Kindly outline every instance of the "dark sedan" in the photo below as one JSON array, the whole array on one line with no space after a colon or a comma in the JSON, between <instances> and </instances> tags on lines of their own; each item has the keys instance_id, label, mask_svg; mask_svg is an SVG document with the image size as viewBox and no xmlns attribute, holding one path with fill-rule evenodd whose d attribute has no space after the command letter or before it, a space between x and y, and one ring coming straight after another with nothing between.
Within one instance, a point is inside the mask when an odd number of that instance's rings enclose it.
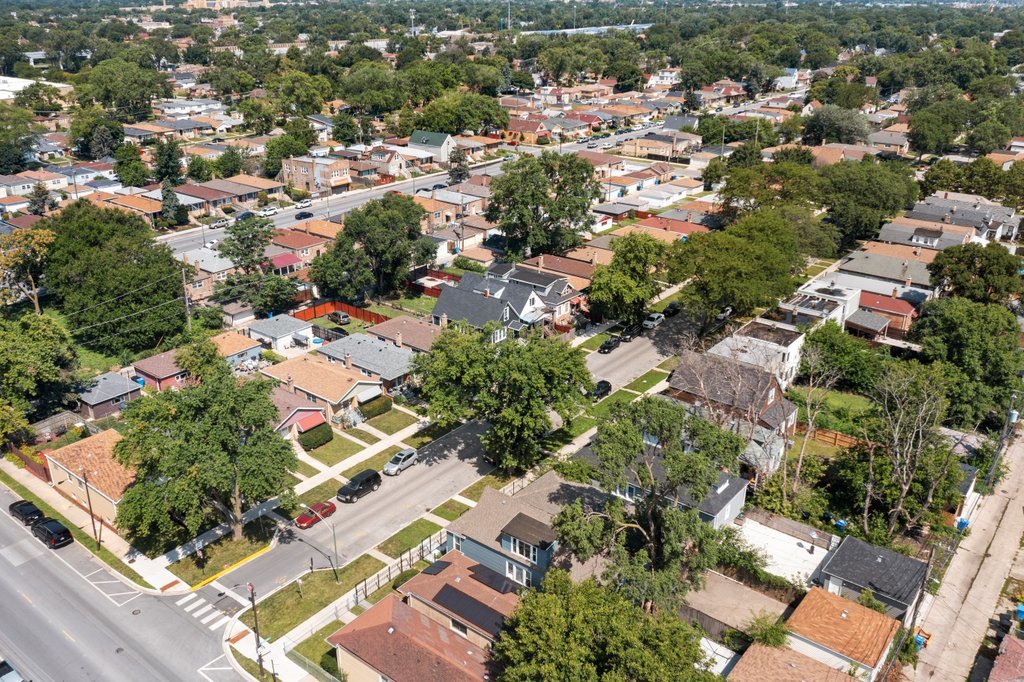
<instances>
[{"instance_id":1,"label":"dark sedan","mask_svg":"<svg viewBox=\"0 0 1024 682\"><path fill-rule=\"evenodd\" d=\"M610 336L602 343L598 350L599 353L604 354L609 353L620 345L621 341L620 336Z\"/></svg>"},{"instance_id":2,"label":"dark sedan","mask_svg":"<svg viewBox=\"0 0 1024 682\"><path fill-rule=\"evenodd\" d=\"M598 401L609 395L612 387L610 382L606 380L601 380L596 383L591 395L594 400Z\"/></svg>"},{"instance_id":3,"label":"dark sedan","mask_svg":"<svg viewBox=\"0 0 1024 682\"><path fill-rule=\"evenodd\" d=\"M626 326L619 335L623 342L629 342L642 334L643 328L641 324L637 323Z\"/></svg>"}]
</instances>

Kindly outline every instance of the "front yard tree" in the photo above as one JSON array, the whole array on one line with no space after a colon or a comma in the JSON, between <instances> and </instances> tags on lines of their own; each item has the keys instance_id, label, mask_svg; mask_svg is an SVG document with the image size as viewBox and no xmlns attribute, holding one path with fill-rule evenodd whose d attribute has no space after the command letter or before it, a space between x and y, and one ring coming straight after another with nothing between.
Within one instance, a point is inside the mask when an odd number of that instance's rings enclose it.
<instances>
[{"instance_id":1,"label":"front yard tree","mask_svg":"<svg viewBox=\"0 0 1024 682\"><path fill-rule=\"evenodd\" d=\"M609 495L603 507L591 507L578 500L563 508L553 521L560 538L582 562L602 553L610 559L602 577L607 583L616 585L619 593L648 612L662 610L673 614L688 588L700 586L703 573L716 565L720 540L714 528L700 519L695 509L679 509L681 487L694 499L701 500L717 485L721 470L735 469L745 444L742 438L688 413L684 406L658 398L645 397L637 402L614 406L611 418L601 423L593 447L597 458L596 477L603 491L626 490L630 484L638 491L629 506L620 497Z\"/></svg>"},{"instance_id":2,"label":"front yard tree","mask_svg":"<svg viewBox=\"0 0 1024 682\"><path fill-rule=\"evenodd\" d=\"M191 155L188 160L187 174L189 179L197 183L209 181L213 175L213 164L205 158L197 155Z\"/></svg>"},{"instance_id":3,"label":"front yard tree","mask_svg":"<svg viewBox=\"0 0 1024 682\"><path fill-rule=\"evenodd\" d=\"M51 230L56 236L52 246L45 271L48 290L55 295L73 333L84 345L109 354L152 348L165 339L182 331L185 319L182 286L182 268L189 277L191 268L176 260L170 248L154 241L150 226L140 217L118 209L106 209L85 201L79 201L37 224L38 228Z\"/></svg>"},{"instance_id":4,"label":"front yard tree","mask_svg":"<svg viewBox=\"0 0 1024 682\"><path fill-rule=\"evenodd\" d=\"M180 225L187 221L187 210L181 203L175 191L170 179L166 178L162 183L161 188L161 212L160 217L162 222L169 227Z\"/></svg>"},{"instance_id":5,"label":"front yard tree","mask_svg":"<svg viewBox=\"0 0 1024 682\"><path fill-rule=\"evenodd\" d=\"M298 284L292 279L274 273L264 254L273 237L275 228L270 221L259 218L250 218L236 222L226 229L226 237L217 247L221 255L231 261L238 270L216 284L213 299L221 303L239 300L248 304L260 315L282 312L292 306Z\"/></svg>"},{"instance_id":6,"label":"front yard tree","mask_svg":"<svg viewBox=\"0 0 1024 682\"><path fill-rule=\"evenodd\" d=\"M16 319L0 320L0 411L5 403L19 415L30 413L47 414L51 408L62 406L68 399L70 392L71 374L77 367L77 357L69 334L54 317L26 314Z\"/></svg>"},{"instance_id":7,"label":"front yard tree","mask_svg":"<svg viewBox=\"0 0 1024 682\"><path fill-rule=\"evenodd\" d=\"M49 189L42 182L37 182L27 196L28 204L28 212L33 215L42 216L47 212L56 208L58 204L52 196Z\"/></svg>"},{"instance_id":8,"label":"front yard tree","mask_svg":"<svg viewBox=\"0 0 1024 682\"><path fill-rule=\"evenodd\" d=\"M230 525L233 539L241 541L243 530L242 514L245 509L289 490L290 473L296 466L296 453L274 429L277 411L269 397L273 384L264 380L237 381L224 367L206 366L200 380L178 391L164 391L149 399L132 402L125 411L126 435L115 451L117 459L136 472L135 482L126 492L118 509L117 524L135 538L172 537L178 528L175 518L182 521L190 534L197 534L211 515Z\"/></svg>"},{"instance_id":9,"label":"front yard tree","mask_svg":"<svg viewBox=\"0 0 1024 682\"><path fill-rule=\"evenodd\" d=\"M612 244L614 255L610 264L598 266L594 273L590 289L590 304L611 318L634 320L639 319L648 301L656 295L660 288L656 275L665 268L666 249L663 243L646 234L632 234L620 238Z\"/></svg>"},{"instance_id":10,"label":"front yard tree","mask_svg":"<svg viewBox=\"0 0 1024 682\"><path fill-rule=\"evenodd\" d=\"M153 166L154 175L157 181L169 180L173 187L183 183L182 170L182 152L178 140L171 139L166 141L157 141L153 150L154 161Z\"/></svg>"},{"instance_id":11,"label":"front yard tree","mask_svg":"<svg viewBox=\"0 0 1024 682\"><path fill-rule=\"evenodd\" d=\"M683 679L693 682L709 682L716 677L705 669L699 630L670 614L649 615L644 613L613 588L602 586L592 579L575 584L566 571L552 570L546 576L540 589L525 591L494 646L494 658L502 668L501 679L510 682L524 682L536 680L629 680L636 682L655 682Z\"/></svg>"},{"instance_id":12,"label":"front yard tree","mask_svg":"<svg viewBox=\"0 0 1024 682\"><path fill-rule=\"evenodd\" d=\"M141 187L147 183L147 169L140 156L142 151L132 143L125 143L116 150L115 155L114 171L121 183L126 186L133 187Z\"/></svg>"},{"instance_id":13,"label":"front yard tree","mask_svg":"<svg viewBox=\"0 0 1024 682\"><path fill-rule=\"evenodd\" d=\"M462 420L476 418L487 420L492 427L482 439L486 450L506 470L526 469L536 463L542 454L540 442L552 427L549 413L554 412L564 421L577 415L589 401L588 396L592 382L581 351L560 340L533 334L523 340L508 338L497 343L491 341L494 328L489 327L481 331L463 328L454 323L440 335L429 354L418 354L414 360L415 374L420 378L422 395L428 401L431 418L443 425L450 425Z\"/></svg>"},{"instance_id":14,"label":"front yard tree","mask_svg":"<svg viewBox=\"0 0 1024 682\"><path fill-rule=\"evenodd\" d=\"M560 253L580 245L581 235L592 227L591 204L600 197L600 184L594 174L593 164L573 154L561 155L555 152L543 152L540 157L526 156L505 165L503 174L492 181L487 219L498 224L507 240L506 252L515 257L523 257L528 253Z\"/></svg>"},{"instance_id":15,"label":"front yard tree","mask_svg":"<svg viewBox=\"0 0 1024 682\"><path fill-rule=\"evenodd\" d=\"M354 246L349 240L339 239L325 252L314 258L310 266L309 278L316 285L324 296L336 298L347 301L354 301L362 297L367 290L375 283L370 261L363 250Z\"/></svg>"},{"instance_id":16,"label":"front yard tree","mask_svg":"<svg viewBox=\"0 0 1024 682\"><path fill-rule=\"evenodd\" d=\"M961 297L980 303L991 303L1002 304L1021 293L1024 285L1020 272L1022 263L1020 257L1011 253L1001 244L991 242L985 246L975 243L953 246L938 253L932 263L928 264L928 269L933 281L941 287L951 296Z\"/></svg>"},{"instance_id":17,"label":"front yard tree","mask_svg":"<svg viewBox=\"0 0 1024 682\"><path fill-rule=\"evenodd\" d=\"M14 231L6 235L0 235L0 270L3 274L0 278L0 303L8 305L16 302L23 296L32 302L36 315L42 314L39 299L39 284L42 277L47 256L55 238L54 234L51 230L27 228Z\"/></svg>"},{"instance_id":18,"label":"front yard tree","mask_svg":"<svg viewBox=\"0 0 1024 682\"><path fill-rule=\"evenodd\" d=\"M240 173L244 165L245 159L237 147L233 146L229 146L218 158L215 163L216 168L218 175L222 178L231 177Z\"/></svg>"},{"instance_id":19,"label":"front yard tree","mask_svg":"<svg viewBox=\"0 0 1024 682\"><path fill-rule=\"evenodd\" d=\"M918 185L912 178L906 166L883 162L879 164L866 155L861 162L845 161L822 169L819 187L821 202L829 211L829 216L838 228L844 245L850 245L856 240L873 238L884 220L916 201L918 196Z\"/></svg>"},{"instance_id":20,"label":"front yard tree","mask_svg":"<svg viewBox=\"0 0 1024 682\"><path fill-rule=\"evenodd\" d=\"M449 172L448 170L449 180L451 185L459 184L469 179L470 173L468 155L464 149L457 147L449 154Z\"/></svg>"},{"instance_id":21,"label":"front yard tree","mask_svg":"<svg viewBox=\"0 0 1024 682\"><path fill-rule=\"evenodd\" d=\"M334 115L333 119L332 136L333 140L347 145L354 144L359 136L359 128L356 120L350 113L341 111Z\"/></svg>"}]
</instances>

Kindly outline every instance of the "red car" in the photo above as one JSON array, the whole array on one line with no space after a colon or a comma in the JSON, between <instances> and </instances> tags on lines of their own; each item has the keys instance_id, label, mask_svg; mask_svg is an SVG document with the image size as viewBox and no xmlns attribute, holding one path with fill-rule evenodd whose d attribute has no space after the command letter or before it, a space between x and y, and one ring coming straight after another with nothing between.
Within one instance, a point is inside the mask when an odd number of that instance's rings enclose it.
<instances>
[{"instance_id":1,"label":"red car","mask_svg":"<svg viewBox=\"0 0 1024 682\"><path fill-rule=\"evenodd\" d=\"M334 503L330 501L324 501L312 505L305 511L295 519L295 524L298 528L303 529L309 528L319 522L323 518L331 517L336 511L336 507Z\"/></svg>"}]
</instances>

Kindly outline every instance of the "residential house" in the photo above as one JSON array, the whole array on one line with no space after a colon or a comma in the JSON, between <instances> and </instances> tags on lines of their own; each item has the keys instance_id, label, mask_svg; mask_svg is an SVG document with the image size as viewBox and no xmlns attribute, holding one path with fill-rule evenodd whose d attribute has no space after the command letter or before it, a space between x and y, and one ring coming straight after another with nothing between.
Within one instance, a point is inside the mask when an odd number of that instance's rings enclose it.
<instances>
[{"instance_id":1,"label":"residential house","mask_svg":"<svg viewBox=\"0 0 1024 682\"><path fill-rule=\"evenodd\" d=\"M887 319L888 323L882 332L890 338L903 339L909 333L912 323L918 316L917 308L910 301L890 295L886 295L865 291L860 293L859 302L859 308L868 313Z\"/></svg>"},{"instance_id":2,"label":"residential house","mask_svg":"<svg viewBox=\"0 0 1024 682\"><path fill-rule=\"evenodd\" d=\"M1012 207L1006 207L980 196L946 192L938 192L917 203L911 210L905 212L904 217L945 223L973 228L980 241L1012 240L1016 237L1021 218Z\"/></svg>"},{"instance_id":3,"label":"residential house","mask_svg":"<svg viewBox=\"0 0 1024 682\"><path fill-rule=\"evenodd\" d=\"M146 387L160 391L181 387L187 379L188 373L178 365L176 358L177 348L147 358L135 361L132 365L136 375L142 378Z\"/></svg>"},{"instance_id":4,"label":"residential house","mask_svg":"<svg viewBox=\"0 0 1024 682\"><path fill-rule=\"evenodd\" d=\"M988 682L1021 682L1024 678L1024 639L1014 636L1004 636L999 646L995 660L987 678Z\"/></svg>"},{"instance_id":5,"label":"residential house","mask_svg":"<svg viewBox=\"0 0 1024 682\"><path fill-rule=\"evenodd\" d=\"M342 229L342 225L339 218L339 222L330 221L318 219L312 219L292 225L290 229L297 231L324 238L326 240L334 240Z\"/></svg>"},{"instance_id":6,"label":"residential house","mask_svg":"<svg viewBox=\"0 0 1024 682\"><path fill-rule=\"evenodd\" d=\"M379 145L370 149L368 162L376 171L376 175L382 175L391 180L408 177L407 163L404 157L396 150Z\"/></svg>"},{"instance_id":7,"label":"residential house","mask_svg":"<svg viewBox=\"0 0 1024 682\"><path fill-rule=\"evenodd\" d=\"M806 336L800 331L758 320L754 320L710 348L707 352L756 366L773 373L784 392L795 379L800 370L801 352Z\"/></svg>"},{"instance_id":8,"label":"residential house","mask_svg":"<svg viewBox=\"0 0 1024 682\"><path fill-rule=\"evenodd\" d=\"M727 675L727 681L733 682L849 682L850 676L813 658L787 647L773 647L758 643L752 643Z\"/></svg>"},{"instance_id":9,"label":"residential house","mask_svg":"<svg viewBox=\"0 0 1024 682\"><path fill-rule=\"evenodd\" d=\"M60 173L51 172L46 170L27 170L16 174L18 176L33 184L41 184L52 192L56 192L68 189L68 177Z\"/></svg>"},{"instance_id":10,"label":"residential house","mask_svg":"<svg viewBox=\"0 0 1024 682\"><path fill-rule=\"evenodd\" d=\"M842 260L834 279L839 285L885 295L891 295L905 299L917 305L935 296L935 288L931 283L927 263L920 261L859 250L849 254Z\"/></svg>"},{"instance_id":11,"label":"residential house","mask_svg":"<svg viewBox=\"0 0 1024 682\"><path fill-rule=\"evenodd\" d=\"M668 116L664 121L662 127L663 131L684 131L688 129L696 130L699 123L699 118L691 114L684 114L676 116Z\"/></svg>"},{"instance_id":12,"label":"residential house","mask_svg":"<svg viewBox=\"0 0 1024 682\"><path fill-rule=\"evenodd\" d=\"M492 488L487 488L475 507L448 525L447 551L457 550L469 559L494 571L522 587L538 586L556 557L559 544L551 520L564 506L579 498L589 499L592 506L603 506L606 497L592 486L564 481L555 471L549 471L512 497ZM486 428L480 424L481 433Z\"/></svg>"},{"instance_id":13,"label":"residential house","mask_svg":"<svg viewBox=\"0 0 1024 682\"><path fill-rule=\"evenodd\" d=\"M282 160L281 177L284 183L316 196L326 196L346 191L351 183L349 160L331 157L321 158L309 156L300 156Z\"/></svg>"},{"instance_id":14,"label":"residential house","mask_svg":"<svg viewBox=\"0 0 1024 682\"><path fill-rule=\"evenodd\" d=\"M417 195L412 197L413 201L421 207L424 212L421 218L421 224L425 232L433 232L438 229L456 222L458 218L458 207L436 200L429 196Z\"/></svg>"},{"instance_id":15,"label":"residential house","mask_svg":"<svg viewBox=\"0 0 1024 682\"><path fill-rule=\"evenodd\" d=\"M272 244L285 249L300 261L300 269L308 267L314 258L327 250L328 240L323 237L291 229L276 230L272 238Z\"/></svg>"},{"instance_id":16,"label":"residential house","mask_svg":"<svg viewBox=\"0 0 1024 682\"><path fill-rule=\"evenodd\" d=\"M358 370L363 375L380 379L386 392L403 386L408 380L414 354L412 350L366 334L353 334L326 344L319 349L319 353L331 363L343 363L346 368Z\"/></svg>"},{"instance_id":17,"label":"residential house","mask_svg":"<svg viewBox=\"0 0 1024 682\"><path fill-rule=\"evenodd\" d=\"M335 647L339 668L350 682L370 682L415 680L419 682L483 682L491 678L488 650L451 634L451 627L439 623L405 603L396 595L390 594L329 637L327 641Z\"/></svg>"},{"instance_id":18,"label":"residential house","mask_svg":"<svg viewBox=\"0 0 1024 682\"><path fill-rule=\"evenodd\" d=\"M176 195L182 195L201 200L200 208L207 214L211 214L217 209L231 204L236 195L222 190L218 190L201 184L186 183L175 188Z\"/></svg>"},{"instance_id":19,"label":"residential house","mask_svg":"<svg viewBox=\"0 0 1024 682\"><path fill-rule=\"evenodd\" d=\"M874 682L884 665L891 645L901 624L895 619L817 587L812 587L786 622L789 644L791 648L831 667L869 682Z\"/></svg>"},{"instance_id":20,"label":"residential house","mask_svg":"<svg viewBox=\"0 0 1024 682\"><path fill-rule=\"evenodd\" d=\"M77 413L87 419L100 419L120 412L127 403L141 397L141 386L122 375L114 372L107 372L86 382L77 395L78 403Z\"/></svg>"},{"instance_id":21,"label":"residential house","mask_svg":"<svg viewBox=\"0 0 1024 682\"><path fill-rule=\"evenodd\" d=\"M53 451L44 452L52 486L79 507L92 514L93 518L107 526L113 528L117 514L117 509L126 489L134 482L135 474L114 458L114 448L123 438L115 429L109 429Z\"/></svg>"},{"instance_id":22,"label":"residential house","mask_svg":"<svg viewBox=\"0 0 1024 682\"><path fill-rule=\"evenodd\" d=\"M35 184L34 180L19 174L17 175L0 175L0 189L5 197L26 196L31 192Z\"/></svg>"},{"instance_id":23,"label":"residential house","mask_svg":"<svg viewBox=\"0 0 1024 682\"><path fill-rule=\"evenodd\" d=\"M855 601L866 591L870 591L873 597L885 605L887 615L903 622L908 628L913 622L917 605L924 593L927 565L922 561L888 549L869 544L853 536L846 536L821 568L821 581L828 592Z\"/></svg>"},{"instance_id":24,"label":"residential house","mask_svg":"<svg viewBox=\"0 0 1024 682\"><path fill-rule=\"evenodd\" d=\"M476 645L486 649L493 644L504 625L504 621L515 609L518 603L517 585L503 575L470 559L460 552L453 550L443 555L440 559L397 588L407 605Z\"/></svg>"},{"instance_id":25,"label":"residential house","mask_svg":"<svg viewBox=\"0 0 1024 682\"><path fill-rule=\"evenodd\" d=\"M484 276L489 280L508 283L528 288L539 294L548 308L552 320L556 322L563 321L572 311L571 304L578 304L576 293L568 278L552 273L542 272L536 269L520 267L509 263L496 263L489 267Z\"/></svg>"},{"instance_id":26,"label":"residential house","mask_svg":"<svg viewBox=\"0 0 1024 682\"><path fill-rule=\"evenodd\" d=\"M290 391L280 385L275 385L270 394L270 398L278 412L275 430L286 438L296 438L300 435L326 422L325 409L302 395Z\"/></svg>"},{"instance_id":27,"label":"residential house","mask_svg":"<svg viewBox=\"0 0 1024 682\"><path fill-rule=\"evenodd\" d=\"M429 352L433 344L442 331L440 327L423 320L404 315L400 315L366 329L366 334L381 340L395 344L398 348L408 348L416 352Z\"/></svg>"},{"instance_id":28,"label":"residential house","mask_svg":"<svg viewBox=\"0 0 1024 682\"><path fill-rule=\"evenodd\" d=\"M677 67L659 69L650 75L645 86L647 89L660 88L670 88L674 86L679 82L680 78L681 69Z\"/></svg>"},{"instance_id":29,"label":"residential house","mask_svg":"<svg viewBox=\"0 0 1024 682\"><path fill-rule=\"evenodd\" d=\"M434 162L443 165L448 165L451 154L457 147L457 143L453 136L446 133L440 133L420 130L416 130L408 137L408 146L414 149L422 150L432 154Z\"/></svg>"},{"instance_id":30,"label":"residential house","mask_svg":"<svg viewBox=\"0 0 1024 682\"><path fill-rule=\"evenodd\" d=\"M357 411L359 405L381 395L382 391L380 380L368 377L339 363L332 364L320 356L305 354L259 370L261 374L279 381L282 388L289 392L302 396L325 410L328 419L336 422L357 423L362 420Z\"/></svg>"},{"instance_id":31,"label":"residential house","mask_svg":"<svg viewBox=\"0 0 1024 682\"><path fill-rule=\"evenodd\" d=\"M179 254L178 258L184 263L192 266L197 273L187 288L188 299L195 303L203 303L212 297L217 283L226 281L231 274L235 272L234 263L221 255L218 251L207 247L202 247Z\"/></svg>"},{"instance_id":32,"label":"residential house","mask_svg":"<svg viewBox=\"0 0 1024 682\"><path fill-rule=\"evenodd\" d=\"M576 153L578 157L591 163L594 167L595 177L599 180L603 180L624 171L625 160L620 157L599 152L581 150Z\"/></svg>"},{"instance_id":33,"label":"residential house","mask_svg":"<svg viewBox=\"0 0 1024 682\"><path fill-rule=\"evenodd\" d=\"M677 160L701 149L702 143L702 137L693 133L683 132L670 132L666 134L649 133L644 137L631 139L622 143L622 154L626 156L660 159L668 161Z\"/></svg>"},{"instance_id":34,"label":"residential house","mask_svg":"<svg viewBox=\"0 0 1024 682\"><path fill-rule=\"evenodd\" d=\"M316 140L320 142L326 142L332 139L333 131L333 118L322 114L314 114L306 116L306 120L316 135Z\"/></svg>"},{"instance_id":35,"label":"residential house","mask_svg":"<svg viewBox=\"0 0 1024 682\"><path fill-rule=\"evenodd\" d=\"M300 320L287 314L283 314L253 322L248 329L249 337L258 341L270 350L279 351L299 345L300 346L308 346L312 341L313 335L311 322Z\"/></svg>"},{"instance_id":36,"label":"residential house","mask_svg":"<svg viewBox=\"0 0 1024 682\"><path fill-rule=\"evenodd\" d=\"M197 98L193 99L167 99L157 100L151 105L155 115L168 118L181 119L199 115L208 115L224 113L225 108L221 100Z\"/></svg>"},{"instance_id":37,"label":"residential house","mask_svg":"<svg viewBox=\"0 0 1024 682\"><path fill-rule=\"evenodd\" d=\"M712 570L704 574L701 589L689 589L685 596L685 603L678 611L680 619L697 625L713 640L722 641L730 630L747 635L752 620L764 613L781 619L787 611L787 604ZM764 678L763 682L776 682L770 678Z\"/></svg>"},{"instance_id":38,"label":"residential house","mask_svg":"<svg viewBox=\"0 0 1024 682\"><path fill-rule=\"evenodd\" d=\"M156 220L162 212L162 206L160 201L141 195L132 195L120 196L110 199L106 202L112 207L120 208L129 212L137 214L141 216L151 224L155 224Z\"/></svg>"},{"instance_id":39,"label":"residential house","mask_svg":"<svg viewBox=\"0 0 1024 682\"><path fill-rule=\"evenodd\" d=\"M211 337L210 341L214 344L220 356L224 358L229 366L233 369L237 367L255 367L259 360L263 349L261 342L235 331L227 331Z\"/></svg>"},{"instance_id":40,"label":"residential house","mask_svg":"<svg viewBox=\"0 0 1024 682\"><path fill-rule=\"evenodd\" d=\"M869 145L881 153L887 153L897 155L904 155L909 153L909 139L907 135L899 132L879 131L869 134L868 139Z\"/></svg>"},{"instance_id":41,"label":"residential house","mask_svg":"<svg viewBox=\"0 0 1024 682\"><path fill-rule=\"evenodd\" d=\"M753 472L770 474L777 469L788 441L795 433L797 411L795 405L785 399L781 385L773 373L758 366L714 354L702 354L685 350L680 357L681 361L671 378L667 395L689 406L697 414L743 437L748 442L741 459L741 464Z\"/></svg>"},{"instance_id":42,"label":"residential house","mask_svg":"<svg viewBox=\"0 0 1024 682\"><path fill-rule=\"evenodd\" d=\"M254 189L258 192L262 192L271 198L280 198L283 194L285 184L277 180L246 174L238 174L225 179L242 186Z\"/></svg>"},{"instance_id":43,"label":"residential house","mask_svg":"<svg viewBox=\"0 0 1024 682\"><path fill-rule=\"evenodd\" d=\"M567 280L572 288L578 292L586 290L590 286L591 280L596 269L596 265L590 262L576 260L572 258L546 254L542 254L524 261L520 265L520 269L525 268L535 270L542 273L547 273Z\"/></svg>"},{"instance_id":44,"label":"residential house","mask_svg":"<svg viewBox=\"0 0 1024 682\"><path fill-rule=\"evenodd\" d=\"M545 119L542 123L543 127L548 130L554 139L559 140L566 140L579 139L588 136L591 130L591 126L585 122L569 118L559 117Z\"/></svg>"},{"instance_id":45,"label":"residential house","mask_svg":"<svg viewBox=\"0 0 1024 682\"><path fill-rule=\"evenodd\" d=\"M212 132L213 128L209 123L192 119L167 119L155 121L149 125L161 128L167 131L167 134L162 137L184 140L190 140Z\"/></svg>"},{"instance_id":46,"label":"residential house","mask_svg":"<svg viewBox=\"0 0 1024 682\"><path fill-rule=\"evenodd\" d=\"M952 246L957 246L969 243L980 243L980 239L976 237L976 231L969 227L937 222L925 221L902 217L897 217L891 222L884 224L880 230L877 241L893 244L902 244L929 249L943 250Z\"/></svg>"}]
</instances>

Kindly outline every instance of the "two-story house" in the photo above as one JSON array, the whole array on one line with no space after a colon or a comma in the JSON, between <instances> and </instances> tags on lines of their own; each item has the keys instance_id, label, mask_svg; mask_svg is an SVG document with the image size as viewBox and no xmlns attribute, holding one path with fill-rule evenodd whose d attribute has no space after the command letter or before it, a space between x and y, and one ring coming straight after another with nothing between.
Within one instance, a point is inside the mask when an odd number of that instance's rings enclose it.
<instances>
[{"instance_id":1,"label":"two-story house","mask_svg":"<svg viewBox=\"0 0 1024 682\"><path fill-rule=\"evenodd\" d=\"M754 320L710 348L707 352L754 365L771 372L779 382L782 390L786 390L799 373L801 354L805 336L802 332L779 325Z\"/></svg>"},{"instance_id":2,"label":"two-story house","mask_svg":"<svg viewBox=\"0 0 1024 682\"><path fill-rule=\"evenodd\" d=\"M447 165L452 152L457 148L457 141L450 134L419 130L415 130L408 139L408 144L410 148L423 150L432 154L434 163Z\"/></svg>"},{"instance_id":3,"label":"two-story house","mask_svg":"<svg viewBox=\"0 0 1024 682\"><path fill-rule=\"evenodd\" d=\"M748 442L740 460L748 473L770 475L778 468L788 440L795 434L797 407L784 397L782 387L773 373L760 367L731 358L713 354L703 354L687 350L680 354L680 363L672 375L666 395L689 406L694 413L743 437Z\"/></svg>"},{"instance_id":4,"label":"two-story house","mask_svg":"<svg viewBox=\"0 0 1024 682\"><path fill-rule=\"evenodd\" d=\"M380 378L386 391L405 385L411 370L413 351L398 344L364 334L353 334L324 345L318 351L331 363L342 363L357 370L365 376Z\"/></svg>"},{"instance_id":5,"label":"two-story house","mask_svg":"<svg viewBox=\"0 0 1024 682\"><path fill-rule=\"evenodd\" d=\"M300 260L300 269L308 267L312 260L327 249L327 239L322 237L304 232L288 229L283 229L275 232L271 243L284 249Z\"/></svg>"},{"instance_id":6,"label":"two-story house","mask_svg":"<svg viewBox=\"0 0 1024 682\"><path fill-rule=\"evenodd\" d=\"M186 264L195 268L196 274L187 287L188 299L195 303L201 303L211 298L215 287L218 282L224 282L235 270L234 263L214 250L205 246L179 254L179 259Z\"/></svg>"},{"instance_id":7,"label":"two-story house","mask_svg":"<svg viewBox=\"0 0 1024 682\"><path fill-rule=\"evenodd\" d=\"M351 184L350 169L350 162L345 159L329 157L325 158L308 156L301 156L282 160L281 179L285 184L289 184L312 195L321 197L346 191Z\"/></svg>"}]
</instances>

